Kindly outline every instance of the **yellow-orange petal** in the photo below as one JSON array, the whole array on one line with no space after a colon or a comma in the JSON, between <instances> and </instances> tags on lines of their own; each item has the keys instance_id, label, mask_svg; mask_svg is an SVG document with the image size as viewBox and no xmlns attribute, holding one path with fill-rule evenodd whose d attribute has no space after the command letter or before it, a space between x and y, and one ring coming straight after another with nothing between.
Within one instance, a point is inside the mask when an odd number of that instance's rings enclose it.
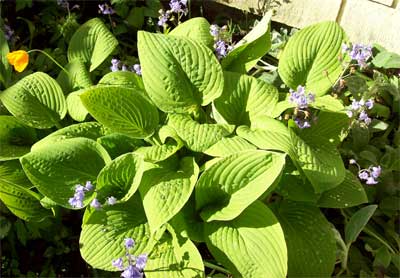
<instances>
[{"instance_id":1,"label":"yellow-orange petal","mask_svg":"<svg viewBox=\"0 0 400 278\"><path fill-rule=\"evenodd\" d=\"M26 68L29 62L29 56L27 52L23 50L17 50L19 51L14 51L7 54L6 56L10 64L13 65L16 71L21 72Z\"/></svg>"}]
</instances>

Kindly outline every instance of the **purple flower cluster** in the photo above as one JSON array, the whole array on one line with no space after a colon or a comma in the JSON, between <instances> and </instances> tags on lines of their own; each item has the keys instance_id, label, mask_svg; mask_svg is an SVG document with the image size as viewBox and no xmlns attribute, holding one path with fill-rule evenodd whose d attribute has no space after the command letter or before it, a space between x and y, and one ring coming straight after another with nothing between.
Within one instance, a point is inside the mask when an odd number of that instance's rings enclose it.
<instances>
[{"instance_id":1,"label":"purple flower cluster","mask_svg":"<svg viewBox=\"0 0 400 278\"><path fill-rule=\"evenodd\" d=\"M115 12L112 8L112 7L105 3L106 4L99 4L98 6L99 10L99 14L100 13L104 15L110 15L115 13Z\"/></svg>"},{"instance_id":2,"label":"purple flower cluster","mask_svg":"<svg viewBox=\"0 0 400 278\"><path fill-rule=\"evenodd\" d=\"M231 36L228 31L228 27L226 25L222 27L217 26L219 25L214 24L210 26L210 33L214 38L214 42L215 40L214 46L215 52L219 60L225 57L226 57L229 52L234 48L231 44Z\"/></svg>"},{"instance_id":3,"label":"purple flower cluster","mask_svg":"<svg viewBox=\"0 0 400 278\"><path fill-rule=\"evenodd\" d=\"M187 16L188 11L187 4L187 0L170 0L169 5L170 9L166 11L162 10L164 9L159 10L159 19L157 24L162 27L166 26L168 21L173 20L173 14L178 14L178 18L180 18L182 14Z\"/></svg>"},{"instance_id":4,"label":"purple flower cluster","mask_svg":"<svg viewBox=\"0 0 400 278\"><path fill-rule=\"evenodd\" d=\"M372 109L374 105L374 101L373 99L369 99L365 102L362 98L360 101L354 100L353 100L349 110L346 111L346 115L347 114L349 118L357 118L359 122L363 122L367 125L368 125L373 121L369 117L366 111L368 108L368 110Z\"/></svg>"},{"instance_id":5,"label":"purple flower cluster","mask_svg":"<svg viewBox=\"0 0 400 278\"><path fill-rule=\"evenodd\" d=\"M299 85L296 91L291 89L290 90L289 102L290 102L296 105L295 112L295 116L294 121L298 127L302 129L311 127L311 123L309 120L310 116L312 116L308 108L309 104L315 101L315 95L311 93L306 94L305 87Z\"/></svg>"},{"instance_id":6,"label":"purple flower cluster","mask_svg":"<svg viewBox=\"0 0 400 278\"><path fill-rule=\"evenodd\" d=\"M135 245L135 241L131 238L125 238L124 243L124 245L126 249L126 256L128 264L125 268L123 258L119 258L112 261L112 265L122 271L121 276L121 277L126 278L143 278L143 271L146 265L148 259L147 254L142 254L136 257L137 256L132 256L129 252L134 246Z\"/></svg>"},{"instance_id":7,"label":"purple flower cluster","mask_svg":"<svg viewBox=\"0 0 400 278\"><path fill-rule=\"evenodd\" d=\"M122 64L120 60L114 58L111 60L111 64L112 64L110 68L112 72L120 71L129 71L129 70L135 73L140 76L142 75L141 68L140 64L135 64L131 67L128 66L124 64Z\"/></svg>"},{"instance_id":8,"label":"purple flower cluster","mask_svg":"<svg viewBox=\"0 0 400 278\"><path fill-rule=\"evenodd\" d=\"M348 53L350 56L352 60L356 60L359 66L363 68L367 67L367 63L366 63L372 56L372 47L369 45L358 44L354 44L351 48L345 44L343 44L342 47L342 52L344 53Z\"/></svg>"},{"instance_id":9,"label":"purple flower cluster","mask_svg":"<svg viewBox=\"0 0 400 278\"><path fill-rule=\"evenodd\" d=\"M367 185L373 185L378 183L377 179L381 174L382 169L381 166L371 166L367 169L361 169L360 165L354 159L350 159L349 163L352 164L356 164L359 169L358 176L360 179L361 180L365 180Z\"/></svg>"},{"instance_id":10,"label":"purple flower cluster","mask_svg":"<svg viewBox=\"0 0 400 278\"><path fill-rule=\"evenodd\" d=\"M14 33L14 32L8 25L4 24L4 34L7 41L11 41L13 37Z\"/></svg>"},{"instance_id":11,"label":"purple flower cluster","mask_svg":"<svg viewBox=\"0 0 400 278\"><path fill-rule=\"evenodd\" d=\"M81 208L85 205L83 205L83 201L85 197L85 193L91 191L93 188L93 186L91 182L89 181L87 181L85 185L85 186L78 184L75 186L75 190L74 197L70 198L68 202L72 207L77 208Z\"/></svg>"}]
</instances>

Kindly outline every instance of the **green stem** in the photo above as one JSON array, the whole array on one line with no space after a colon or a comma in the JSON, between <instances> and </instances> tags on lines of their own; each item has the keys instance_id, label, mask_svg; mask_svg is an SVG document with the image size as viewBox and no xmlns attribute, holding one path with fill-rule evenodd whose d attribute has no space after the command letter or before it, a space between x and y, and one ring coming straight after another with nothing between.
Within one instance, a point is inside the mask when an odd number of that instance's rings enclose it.
<instances>
[{"instance_id":1,"label":"green stem","mask_svg":"<svg viewBox=\"0 0 400 278\"><path fill-rule=\"evenodd\" d=\"M206 261L202 261L204 262L204 266L208 267L208 268L216 270L230 275L231 273L227 270L219 266Z\"/></svg>"},{"instance_id":2,"label":"green stem","mask_svg":"<svg viewBox=\"0 0 400 278\"><path fill-rule=\"evenodd\" d=\"M397 254L397 252L391 247L389 243L388 243L377 234L371 230L367 227L364 227L364 232L374 237L389 249L390 252L394 254Z\"/></svg>"},{"instance_id":3,"label":"green stem","mask_svg":"<svg viewBox=\"0 0 400 278\"><path fill-rule=\"evenodd\" d=\"M43 54L49 58L51 60L61 69L70 77L71 77L70 73L54 59L51 55L44 51L39 49L34 49L27 51L28 54L34 52L38 52Z\"/></svg>"}]
</instances>

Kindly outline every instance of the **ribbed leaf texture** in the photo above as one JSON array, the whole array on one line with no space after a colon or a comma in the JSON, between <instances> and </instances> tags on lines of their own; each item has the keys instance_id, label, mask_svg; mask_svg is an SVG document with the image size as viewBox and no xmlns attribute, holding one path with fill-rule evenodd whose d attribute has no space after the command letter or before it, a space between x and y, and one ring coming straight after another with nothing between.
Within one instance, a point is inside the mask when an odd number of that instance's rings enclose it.
<instances>
[{"instance_id":1,"label":"ribbed leaf texture","mask_svg":"<svg viewBox=\"0 0 400 278\"><path fill-rule=\"evenodd\" d=\"M212 50L203 44L191 39L175 36L170 36L139 31L138 34L138 48L142 69L143 81L147 92L159 109L165 112L184 112L191 111L200 106L205 106L222 94L224 84L222 70L220 65Z\"/></svg>"},{"instance_id":2,"label":"ribbed leaf texture","mask_svg":"<svg viewBox=\"0 0 400 278\"><path fill-rule=\"evenodd\" d=\"M256 151L248 151L239 153L223 158L209 168L204 171L199 180L195 189L196 205L197 209L201 211L200 216L207 222L215 220L219 220L224 221L233 219L236 217L267 190L279 176L285 164L285 155L272 152L258 150Z\"/></svg>"},{"instance_id":3,"label":"ribbed leaf texture","mask_svg":"<svg viewBox=\"0 0 400 278\"><path fill-rule=\"evenodd\" d=\"M343 44L346 38L344 30L335 22L322 22L304 28L293 35L289 40L283 52L280 57L278 71L280 76L288 87L295 89L300 85L307 87L307 91L312 92L318 96L324 95L332 86L332 82L336 81L343 70L341 61L339 59Z\"/></svg>"},{"instance_id":4,"label":"ribbed leaf texture","mask_svg":"<svg viewBox=\"0 0 400 278\"><path fill-rule=\"evenodd\" d=\"M81 122L85 121L89 113L85 106L83 104L80 98L80 97L86 90L87 89L83 89L70 93L67 97L66 101L67 103L68 113L71 117L72 119L76 121Z\"/></svg>"},{"instance_id":5,"label":"ribbed leaf texture","mask_svg":"<svg viewBox=\"0 0 400 278\"><path fill-rule=\"evenodd\" d=\"M84 93L80 97L85 107L93 117L105 126L116 132L122 133L135 138L145 138L151 135L154 131L158 124L159 118L157 109L139 90L124 88L116 86L102 86L89 89Z\"/></svg>"},{"instance_id":6,"label":"ribbed leaf texture","mask_svg":"<svg viewBox=\"0 0 400 278\"><path fill-rule=\"evenodd\" d=\"M234 136L232 137L227 137L223 138L219 141L203 152L206 154L210 156L217 157L224 157L229 156L238 152L250 150L255 150L258 148L244 139L238 136Z\"/></svg>"},{"instance_id":7,"label":"ribbed leaf texture","mask_svg":"<svg viewBox=\"0 0 400 278\"><path fill-rule=\"evenodd\" d=\"M86 67L84 62L80 60L74 60L66 65L64 68L68 71L68 75L65 71L60 71L60 72L57 78L57 82L59 83L64 93L64 94L68 94L73 91L89 87L93 84L91 80L90 75Z\"/></svg>"},{"instance_id":8,"label":"ribbed leaf texture","mask_svg":"<svg viewBox=\"0 0 400 278\"><path fill-rule=\"evenodd\" d=\"M287 246L288 254L288 277L330 277L335 265L336 255L336 246L335 237L331 225L317 207L301 202L295 202L285 201L280 203L274 211L283 229Z\"/></svg>"},{"instance_id":9,"label":"ribbed leaf texture","mask_svg":"<svg viewBox=\"0 0 400 278\"><path fill-rule=\"evenodd\" d=\"M252 204L239 216L232 221L224 222L215 221L210 223L205 224L206 243L213 256L233 273L233 277L254 278L266 277L273 278L277 278L286 277L288 257L284 235L280 224L270 209L261 202L257 201Z\"/></svg>"},{"instance_id":10,"label":"ribbed leaf texture","mask_svg":"<svg viewBox=\"0 0 400 278\"><path fill-rule=\"evenodd\" d=\"M278 90L273 86L253 77L247 75L224 71L224 76L225 82L223 95L214 101L215 110L222 116L227 123L237 125L250 125L253 119L260 116L272 116L272 112L278 100Z\"/></svg>"},{"instance_id":11,"label":"ribbed leaf texture","mask_svg":"<svg viewBox=\"0 0 400 278\"><path fill-rule=\"evenodd\" d=\"M205 18L201 17L195 17L197 18L192 18L180 24L168 34L171 35L189 38L197 41L204 44L212 49L213 48L214 40L210 33L210 24Z\"/></svg>"},{"instance_id":12,"label":"ribbed leaf texture","mask_svg":"<svg viewBox=\"0 0 400 278\"><path fill-rule=\"evenodd\" d=\"M58 204L67 208L71 208L68 202L69 198L73 197L76 184L85 184L86 181L95 181L98 173L111 160L106 151L99 144L92 140L85 138L72 138L49 144L44 147L40 147L20 158L21 163L26 174L29 179L43 195L47 196ZM86 205L89 201L91 193L86 193L87 197L84 202Z\"/></svg>"},{"instance_id":13,"label":"ribbed leaf texture","mask_svg":"<svg viewBox=\"0 0 400 278\"><path fill-rule=\"evenodd\" d=\"M91 72L99 66L114 50L118 46L118 41L99 18L93 18L88 21L78 28L70 40L68 50L68 58L69 62L76 60L86 63L90 65L89 71Z\"/></svg>"},{"instance_id":14,"label":"ribbed leaf texture","mask_svg":"<svg viewBox=\"0 0 400 278\"><path fill-rule=\"evenodd\" d=\"M65 98L61 88L55 80L45 73L41 72L36 72L25 77L12 86L0 93L0 99L9 112L17 118L18 120L27 125L35 128L44 129L52 127L58 123L66 115L67 109Z\"/></svg>"},{"instance_id":15,"label":"ribbed leaf texture","mask_svg":"<svg viewBox=\"0 0 400 278\"><path fill-rule=\"evenodd\" d=\"M106 74L102 77L98 83L98 85L107 85L118 86L126 88L137 89L144 91L144 87L142 79L135 73L127 71L117 71L115 72L110 72Z\"/></svg>"}]
</instances>

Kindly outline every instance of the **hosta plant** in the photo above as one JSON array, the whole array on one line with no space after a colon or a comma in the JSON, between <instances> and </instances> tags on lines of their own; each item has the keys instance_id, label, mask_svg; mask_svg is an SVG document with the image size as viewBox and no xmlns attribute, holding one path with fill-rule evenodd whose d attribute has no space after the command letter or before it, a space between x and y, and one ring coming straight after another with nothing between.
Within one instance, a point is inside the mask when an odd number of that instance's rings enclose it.
<instances>
[{"instance_id":1,"label":"hosta plant","mask_svg":"<svg viewBox=\"0 0 400 278\"><path fill-rule=\"evenodd\" d=\"M278 72L287 87L283 90L247 74L271 48L269 20L268 13L253 30L223 57L215 54L210 24L203 18L195 18L183 23L167 34L139 31L137 46L142 72L117 71L109 73L96 82L91 80L91 72L103 63L119 43L100 19L91 19L80 27L71 38L68 49L68 63L56 78L42 72L29 74L0 93L0 100L10 114L0 116L0 163L1 200L17 216L27 221L41 221L58 207L84 211L79 242L81 257L94 268L110 271L122 271L124 277L205 277L205 268L219 270L230 277L327 277L333 273L337 257L337 232L321 211L321 208L347 208L367 203L367 196L357 176L347 170L337 147L346 138L351 122L344 103L330 94L334 82L341 77L343 70L342 46L347 39L343 29L333 21L313 25L298 32L290 39L280 57ZM369 214L362 224L353 217L346 227L347 249L356 238L377 207L372 205L359 212ZM1 72L5 84L10 84L11 68L7 61L2 59ZM9 52L7 45L2 41L2 58Z\"/></svg>"}]
</instances>

